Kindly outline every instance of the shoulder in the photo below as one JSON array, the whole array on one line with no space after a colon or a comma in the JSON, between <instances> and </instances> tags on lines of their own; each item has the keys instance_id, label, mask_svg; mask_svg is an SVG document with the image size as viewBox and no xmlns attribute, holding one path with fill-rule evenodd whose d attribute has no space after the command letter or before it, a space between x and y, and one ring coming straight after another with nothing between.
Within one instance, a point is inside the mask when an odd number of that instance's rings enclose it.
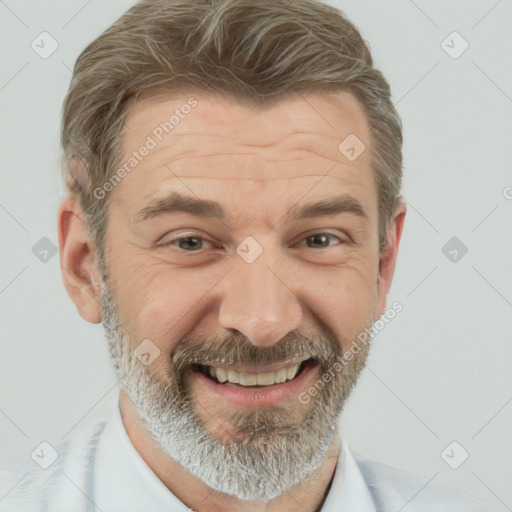
<instances>
[{"instance_id":1,"label":"shoulder","mask_svg":"<svg viewBox=\"0 0 512 512\"><path fill-rule=\"evenodd\" d=\"M378 512L384 512L401 509L407 505L406 510L410 512L494 512L488 503L481 499L447 484L421 476L417 474L367 458L357 453L352 453L355 459L377 506Z\"/></svg>"},{"instance_id":2,"label":"shoulder","mask_svg":"<svg viewBox=\"0 0 512 512\"><path fill-rule=\"evenodd\" d=\"M44 446L38 451L34 453L34 459L30 456L13 467L5 470L0 471L0 512L10 512L14 510L22 512L47 510L58 511L70 510L70 504L75 504L73 510L86 510L90 503L85 503L86 498L82 490L86 490L89 485L93 470L94 457L99 440L106 424L106 419L102 419L77 432L65 441L52 447ZM41 456L41 466L36 462L37 456Z\"/></svg>"}]
</instances>

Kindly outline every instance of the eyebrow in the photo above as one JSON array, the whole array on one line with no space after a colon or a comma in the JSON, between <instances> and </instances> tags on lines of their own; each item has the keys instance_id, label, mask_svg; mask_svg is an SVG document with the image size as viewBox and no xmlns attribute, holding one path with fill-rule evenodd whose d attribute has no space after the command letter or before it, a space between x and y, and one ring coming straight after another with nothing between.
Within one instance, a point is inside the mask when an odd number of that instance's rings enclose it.
<instances>
[{"instance_id":1,"label":"eyebrow","mask_svg":"<svg viewBox=\"0 0 512 512\"><path fill-rule=\"evenodd\" d=\"M168 213L183 212L202 217L215 217L221 220L226 220L227 215L221 205L215 201L207 200L181 194L176 192L171 192L168 196L151 201L148 205L137 213L135 217L137 221L143 221Z\"/></svg>"},{"instance_id":2,"label":"eyebrow","mask_svg":"<svg viewBox=\"0 0 512 512\"><path fill-rule=\"evenodd\" d=\"M231 216L227 214L221 205L217 202L173 192L166 197L154 200L136 214L135 218L138 223L165 214L182 212L201 217L211 218L215 217L222 221L229 221ZM297 220L322 216L346 213L352 214L364 219L368 219L366 212L359 201L347 194L342 194L334 197L327 198L300 206L293 207L287 216L292 220Z\"/></svg>"},{"instance_id":3,"label":"eyebrow","mask_svg":"<svg viewBox=\"0 0 512 512\"><path fill-rule=\"evenodd\" d=\"M306 218L310 218L328 215L335 215L345 213L349 213L365 219L369 219L360 202L351 196L343 194L329 198L323 199L319 201L307 204L303 206L292 208L289 215L292 220L297 220Z\"/></svg>"}]
</instances>

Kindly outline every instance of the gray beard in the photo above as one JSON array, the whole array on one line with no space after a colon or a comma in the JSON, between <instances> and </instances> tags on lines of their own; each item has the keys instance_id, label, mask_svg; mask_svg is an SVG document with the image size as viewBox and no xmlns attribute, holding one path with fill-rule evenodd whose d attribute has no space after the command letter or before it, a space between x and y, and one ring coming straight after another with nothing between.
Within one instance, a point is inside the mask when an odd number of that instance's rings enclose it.
<instances>
[{"instance_id":1,"label":"gray beard","mask_svg":"<svg viewBox=\"0 0 512 512\"><path fill-rule=\"evenodd\" d=\"M257 348L244 338L230 336L219 341L210 337L206 340L187 336L175 347L173 357L167 355L166 382L150 373L150 366L146 366L132 353L137 344L121 327L118 310L104 276L100 301L103 313L103 323L113 364L122 385L135 408L142 424L164 452L212 489L245 500L269 500L275 498L310 476L319 469L337 434L337 422L346 400L366 363L369 345L365 345L318 393L311 401L306 416L294 417L289 408L277 406L265 407L233 413L229 426L242 435L243 441L225 441L213 436L198 414L192 398L183 381L183 371L191 362L212 361L220 354L247 354L247 360L280 360L303 353L316 358L321 364L319 379L343 354L341 344L331 337L320 337L318 343L312 344L312 339L295 335L272 347ZM230 352L222 352L223 347L229 347Z\"/></svg>"}]
</instances>

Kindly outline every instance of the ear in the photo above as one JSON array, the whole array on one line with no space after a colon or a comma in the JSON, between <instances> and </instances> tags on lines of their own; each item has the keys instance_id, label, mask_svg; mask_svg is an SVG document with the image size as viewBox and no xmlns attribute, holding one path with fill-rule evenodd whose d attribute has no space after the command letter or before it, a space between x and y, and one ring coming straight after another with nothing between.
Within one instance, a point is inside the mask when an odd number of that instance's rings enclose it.
<instances>
[{"instance_id":1,"label":"ear","mask_svg":"<svg viewBox=\"0 0 512 512\"><path fill-rule=\"evenodd\" d=\"M397 208L389 225L386 244L379 256L379 264L378 297L377 319L385 313L388 293L391 287L393 277L397 258L399 245L403 229L407 208L405 204L401 203Z\"/></svg>"},{"instance_id":2,"label":"ear","mask_svg":"<svg viewBox=\"0 0 512 512\"><path fill-rule=\"evenodd\" d=\"M58 224L58 233L60 249L60 263L63 282L68 294L73 301L80 315L90 323L100 323L102 319L101 308L99 303L100 293L100 275L94 261L94 247L78 200L75 196L69 195L62 202L58 210L57 220Z\"/></svg>"}]
</instances>

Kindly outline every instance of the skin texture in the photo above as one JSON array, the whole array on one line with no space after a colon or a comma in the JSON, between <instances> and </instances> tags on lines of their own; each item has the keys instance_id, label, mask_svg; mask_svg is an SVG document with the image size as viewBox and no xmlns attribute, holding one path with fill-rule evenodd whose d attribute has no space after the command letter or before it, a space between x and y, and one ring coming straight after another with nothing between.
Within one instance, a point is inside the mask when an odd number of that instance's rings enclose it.
<instances>
[{"instance_id":1,"label":"skin texture","mask_svg":"<svg viewBox=\"0 0 512 512\"><path fill-rule=\"evenodd\" d=\"M186 334L218 336L235 329L258 347L270 347L294 330L317 335L321 326L328 329L347 351L349 341L386 311L386 298L392 281L406 210L401 204L391 221L385 250L378 252L377 193L370 164L371 140L366 116L360 103L347 92L335 96L313 95L290 97L265 110L250 109L225 100L195 95L197 105L115 188L109 210L106 251L110 286L116 298L122 324L133 340L151 339L166 358ZM212 490L159 450L146 432L126 394L121 389L120 404L126 429L137 451L169 489L187 505L200 511L317 510L332 476L339 451L338 437L319 471L285 494L268 501L244 501ZM58 211L59 237L64 284L83 319L97 324L103 319L99 302L101 278L93 258L94 249L77 200L70 196L64 199ZM161 122L187 101L190 95L145 99L133 105L128 115L123 140L123 163L138 148ZM171 212L140 223L135 217L152 199L166 196L170 191L219 202L230 217L224 221ZM212 433L227 440L238 435L229 428L229 412L233 406L216 399L190 375L187 382L200 415ZM287 217L293 207L347 193L360 203L366 214L365 220L349 212L293 221ZM352 163L338 149L339 143L353 133L367 146L364 152ZM250 265L236 253L236 247L250 235L264 250ZM151 366L154 377L165 380L165 357L159 356ZM175 240L187 236L201 237L203 246L196 250ZM293 409L299 420L308 406L297 407L296 396L283 404ZM328 242L311 241L312 234L331 234Z\"/></svg>"}]
</instances>

